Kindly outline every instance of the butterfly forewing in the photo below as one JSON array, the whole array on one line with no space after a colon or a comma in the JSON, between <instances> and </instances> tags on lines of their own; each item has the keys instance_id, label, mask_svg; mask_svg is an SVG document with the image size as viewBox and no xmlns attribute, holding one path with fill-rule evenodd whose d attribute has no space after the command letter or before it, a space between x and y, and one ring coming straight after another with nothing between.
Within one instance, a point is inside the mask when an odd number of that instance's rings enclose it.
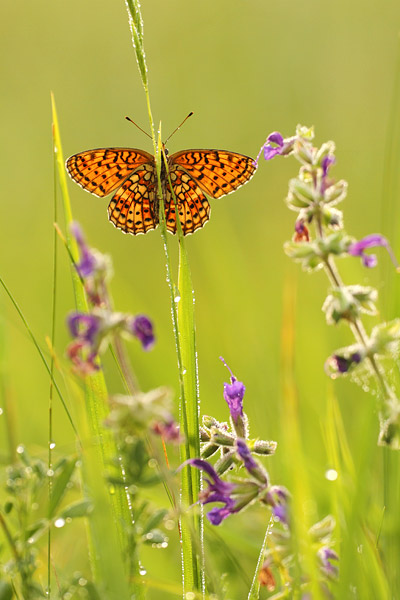
<instances>
[{"instance_id":1,"label":"butterfly forewing","mask_svg":"<svg viewBox=\"0 0 400 600\"><path fill-rule=\"evenodd\" d=\"M126 148L109 148L107 149L95 149L73 155L68 159L66 164L68 172L72 179L76 181L81 187L99 197L103 197L116 190L122 183L126 177L141 165L153 161L152 155L142 150Z\"/></svg>"},{"instance_id":2,"label":"butterfly forewing","mask_svg":"<svg viewBox=\"0 0 400 600\"><path fill-rule=\"evenodd\" d=\"M175 153L170 157L170 161L179 165L185 169L197 182L203 191L215 199L232 192L251 179L256 170L253 159L244 155L232 152L221 150L186 150Z\"/></svg>"}]
</instances>

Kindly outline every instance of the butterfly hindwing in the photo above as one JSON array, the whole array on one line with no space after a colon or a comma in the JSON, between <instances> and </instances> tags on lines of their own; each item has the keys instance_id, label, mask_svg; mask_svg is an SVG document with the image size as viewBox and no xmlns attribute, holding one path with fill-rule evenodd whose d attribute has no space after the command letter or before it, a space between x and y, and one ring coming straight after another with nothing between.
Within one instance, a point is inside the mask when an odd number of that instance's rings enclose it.
<instances>
[{"instance_id":1,"label":"butterfly hindwing","mask_svg":"<svg viewBox=\"0 0 400 600\"><path fill-rule=\"evenodd\" d=\"M158 215L155 209L156 204L155 185L155 168L153 164L149 163L141 166L128 177L114 195L109 203L108 210L109 218L116 227L127 233L136 234L143 233L156 228L159 220Z\"/></svg>"},{"instance_id":2,"label":"butterfly hindwing","mask_svg":"<svg viewBox=\"0 0 400 600\"><path fill-rule=\"evenodd\" d=\"M191 234L199 228L203 227L210 217L210 204L197 183L186 171L175 164L170 164L170 176L173 190L176 200L178 213L184 235ZM168 183L165 204L165 213L167 229L174 234L176 233L176 222L175 201Z\"/></svg>"},{"instance_id":3,"label":"butterfly hindwing","mask_svg":"<svg viewBox=\"0 0 400 600\"><path fill-rule=\"evenodd\" d=\"M78 183L81 187L99 197L103 197L116 190L122 183L126 177L141 165L153 161L152 155L142 150L127 148L106 148L90 150L71 156L67 161L66 165L68 172L72 179Z\"/></svg>"},{"instance_id":4,"label":"butterfly hindwing","mask_svg":"<svg viewBox=\"0 0 400 600\"><path fill-rule=\"evenodd\" d=\"M185 150L175 153L170 157L170 161L181 166L195 179L199 186L205 193L214 198L218 198L232 192L251 179L257 168L254 164L254 160L250 157L237 153L221 150Z\"/></svg>"}]
</instances>

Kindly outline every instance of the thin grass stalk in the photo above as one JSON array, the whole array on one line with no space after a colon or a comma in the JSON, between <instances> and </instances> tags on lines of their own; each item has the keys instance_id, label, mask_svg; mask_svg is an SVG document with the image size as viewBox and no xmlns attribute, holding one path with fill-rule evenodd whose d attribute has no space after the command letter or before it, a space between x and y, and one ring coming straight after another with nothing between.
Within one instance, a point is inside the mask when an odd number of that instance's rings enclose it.
<instances>
[{"instance_id":1,"label":"thin grass stalk","mask_svg":"<svg viewBox=\"0 0 400 600\"><path fill-rule=\"evenodd\" d=\"M268 541L268 537L273 526L273 518L271 517L267 527L263 542L260 551L256 567L251 586L249 592L248 596L248 600L259 600L260 589L261 583L259 577L259 573L262 566Z\"/></svg>"},{"instance_id":2,"label":"thin grass stalk","mask_svg":"<svg viewBox=\"0 0 400 600\"><path fill-rule=\"evenodd\" d=\"M51 353L50 371L51 371L49 392L48 415L48 473L52 471L53 430L53 392L54 366L54 352ZM56 302L57 282L57 233L54 228L53 237L53 268L51 326L51 348L55 347ZM49 598L51 597L51 540L52 528L50 523L48 528L47 545L47 588L46 592ZM54 151L53 154L53 208L54 222L58 221L57 184L57 166ZM49 507L51 499L53 484L53 478L49 476L48 483Z\"/></svg>"},{"instance_id":3,"label":"thin grass stalk","mask_svg":"<svg viewBox=\"0 0 400 600\"><path fill-rule=\"evenodd\" d=\"M6 347L7 349L6 337L5 320L0 318L0 396L2 409L2 413L4 416L4 425L3 429L6 435L8 450L8 462L11 464L15 462L16 452L16 440L15 423L13 406L10 400L9 393L6 381ZM2 307L2 303L1 301L0 310Z\"/></svg>"},{"instance_id":4,"label":"thin grass stalk","mask_svg":"<svg viewBox=\"0 0 400 600\"><path fill-rule=\"evenodd\" d=\"M304 462L304 454L299 426L300 420L294 361L295 345L295 324L296 284L291 282L287 279L284 287L282 336L281 343L282 401L282 414L283 450L292 457L289 465L290 489L292 493L291 513L293 553L295 558L295 577L293 583L294 598L300 597L300 588L303 566L310 581L310 590L313 600L322 600L319 584L315 553L309 533L309 529L312 524L309 516L304 510L312 496L309 485L307 471ZM304 559L304 565L300 564L299 560L300 554Z\"/></svg>"},{"instance_id":5,"label":"thin grass stalk","mask_svg":"<svg viewBox=\"0 0 400 600\"><path fill-rule=\"evenodd\" d=\"M398 36L397 57L392 96L387 127L382 191L381 214L382 230L393 243L393 249L396 255L400 257L400 228L399 221L400 213L398 205L399 186L400 182L398 168L400 157L400 36ZM398 508L400 504L400 467L397 454L387 448L383 448L383 465L384 479L383 486L385 513L383 527L384 532L383 537L386 541L385 548L385 563L391 586L392 597L400 597L400 574L398 566L398 558L400 554L400 532L398 524ZM390 319L400 314L400 284L398 275L388 263L384 262L382 268L382 278L387 284L382 288L383 300L382 305L386 317ZM400 363L397 358L397 384L399 381Z\"/></svg>"},{"instance_id":6,"label":"thin grass stalk","mask_svg":"<svg viewBox=\"0 0 400 600\"><path fill-rule=\"evenodd\" d=\"M161 126L156 138L151 106L148 81L148 73L143 42L143 22L139 2L135 0L125 0L136 58L145 93L154 151L158 183L157 192L159 203L159 218L166 263L166 273L170 294L172 319L177 355L180 386L180 412L181 426L186 438L185 444L181 446L181 456L183 460L200 455L198 384L194 321L193 292L188 259L185 248L179 217L176 209L176 217L179 246L178 286L174 285L168 246L161 175L161 162L169 168L161 140ZM184 593L202 589L204 582L196 548L196 542L193 538L193 530L197 532L202 547L202 517L181 521L181 541L183 573L183 587ZM198 472L192 474L188 468L184 468L181 475L181 499L185 508L197 501L200 488L200 476Z\"/></svg>"},{"instance_id":7,"label":"thin grass stalk","mask_svg":"<svg viewBox=\"0 0 400 600\"><path fill-rule=\"evenodd\" d=\"M3 279L0 276L0 284L3 288L11 301L19 316L27 332L35 347L44 366L52 381L54 387L59 397L65 411L68 419L74 432L77 437L78 441L80 440L77 428L73 420L62 393L55 379L52 375L50 367L38 342L22 311L13 295Z\"/></svg>"},{"instance_id":8,"label":"thin grass stalk","mask_svg":"<svg viewBox=\"0 0 400 600\"><path fill-rule=\"evenodd\" d=\"M178 286L174 295L174 304L177 308L176 316L177 322L177 334L176 341L177 345L181 392L180 407L180 414L181 426L184 430L186 443L181 445L181 462L200 456L199 419L200 404L199 399L198 369L195 334L194 301L194 294L188 258L178 211L177 200L174 193L165 152L163 147L163 159L166 166L167 177L175 205L175 212L179 247ZM183 554L184 570L190 573L193 578L188 582L186 577L187 591L195 589L204 589L204 556L203 533L203 512L198 516L192 516L181 521L182 547L186 549ZM200 470L192 469L188 466L181 470L181 499L184 506L191 506L198 500L201 484ZM165 214L163 210L163 218L165 222Z\"/></svg>"},{"instance_id":9,"label":"thin grass stalk","mask_svg":"<svg viewBox=\"0 0 400 600\"><path fill-rule=\"evenodd\" d=\"M118 454L116 445L111 433L102 426L108 411L107 400L108 396L103 371L99 372L86 379L85 390L86 411L89 433L83 439L94 439L95 445L84 445L83 466L84 482L95 507L90 519L92 539L91 543L95 551L92 557L95 572L110 596L123 599L129 598L132 590L137 599L143 598L144 589L140 582L140 566L137 557L130 577L133 581L130 592L124 571L123 553L127 547L126 531L123 524L133 522L127 491L118 485L111 494L104 481L104 471ZM54 146L65 217L67 245L74 262L78 260L77 244L71 235L69 229L73 219L68 191L55 102L52 94L52 103ZM78 310L87 312L88 308L85 292L76 269L72 266L73 287Z\"/></svg>"}]
</instances>

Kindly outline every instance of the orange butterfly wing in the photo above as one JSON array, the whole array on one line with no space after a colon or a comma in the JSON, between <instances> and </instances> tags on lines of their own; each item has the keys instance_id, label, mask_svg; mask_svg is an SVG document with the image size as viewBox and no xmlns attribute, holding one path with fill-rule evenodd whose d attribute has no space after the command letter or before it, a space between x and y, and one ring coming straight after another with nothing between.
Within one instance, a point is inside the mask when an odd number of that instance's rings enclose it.
<instances>
[{"instance_id":1,"label":"orange butterfly wing","mask_svg":"<svg viewBox=\"0 0 400 600\"><path fill-rule=\"evenodd\" d=\"M76 182L84 189L99 197L103 197L116 190L129 175L140 166L146 163L154 162L153 156L143 150L127 148L106 148L86 151L72 156L67 160L66 165L67 170L72 179Z\"/></svg>"},{"instance_id":2,"label":"orange butterfly wing","mask_svg":"<svg viewBox=\"0 0 400 600\"><path fill-rule=\"evenodd\" d=\"M254 160L250 157L240 154L223 150L185 150L173 154L170 158L171 162L181 166L197 183L204 192L213 198L218 198L232 192L249 181L254 174L257 168L254 164Z\"/></svg>"},{"instance_id":3,"label":"orange butterfly wing","mask_svg":"<svg viewBox=\"0 0 400 600\"><path fill-rule=\"evenodd\" d=\"M109 204L108 209L109 218L114 225L126 233L139 234L156 228L159 222L158 203L156 196L156 170L153 156L143 150L127 148L104 148L91 150L73 155L67 160L66 165L69 174L81 187L99 197L103 197L116 191ZM252 158L233 152L217 150L186 150L175 153L168 158L168 163L172 187L172 192L166 174L162 173L167 230L176 234L176 216L174 194L176 199L178 213L184 235L190 234L203 226L210 219L210 205L203 192L214 198L218 198L234 191L251 179L256 169Z\"/></svg>"},{"instance_id":4,"label":"orange butterfly wing","mask_svg":"<svg viewBox=\"0 0 400 600\"><path fill-rule=\"evenodd\" d=\"M159 221L158 209L156 199L156 189L155 164L148 163L143 165L135 170L124 182L114 195L109 203L108 210L109 218L114 225L126 233L136 234L143 233L156 228Z\"/></svg>"},{"instance_id":5,"label":"orange butterfly wing","mask_svg":"<svg viewBox=\"0 0 400 600\"><path fill-rule=\"evenodd\" d=\"M184 235L190 234L203 226L210 219L210 204L197 183L187 172L178 165L174 164L170 164L170 175L172 187L176 200L178 213ZM176 220L175 201L169 185L166 186L165 210L166 226L169 231L174 234L176 233Z\"/></svg>"}]
</instances>

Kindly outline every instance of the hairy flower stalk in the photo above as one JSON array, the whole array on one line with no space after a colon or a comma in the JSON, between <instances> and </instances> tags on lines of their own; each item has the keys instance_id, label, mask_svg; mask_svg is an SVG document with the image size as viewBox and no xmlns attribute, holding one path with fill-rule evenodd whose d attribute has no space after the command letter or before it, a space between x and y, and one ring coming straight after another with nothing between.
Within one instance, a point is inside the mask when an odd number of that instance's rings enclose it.
<instances>
[{"instance_id":1,"label":"hairy flower stalk","mask_svg":"<svg viewBox=\"0 0 400 600\"><path fill-rule=\"evenodd\" d=\"M395 391L389 382L381 358L396 352L400 345L400 321L396 320L376 326L368 336L361 318L362 314L376 315L377 292L373 288L357 285L344 285L333 257L360 257L364 266L370 268L377 264L377 257L366 252L371 248L382 247L386 249L397 270L399 266L387 239L380 234L371 234L358 241L348 235L344 229L342 212L336 207L347 195L347 182L342 180L336 181L329 172L335 163L335 146L333 142L326 142L320 148L313 146L313 130L298 125L295 136L285 139L276 131L268 137L259 154L257 161L263 151L266 161L278 156L293 155L301 164L299 175L289 182L289 191L286 201L290 209L298 213L293 240L285 244L285 252L296 261L301 262L305 270L309 272L323 267L331 284L331 290L323 306L328 324L336 324L342 320L348 323L357 342L353 345L336 351L326 362L325 368L329 376L333 378L363 369L369 365L369 370L376 378L380 392L380 427L379 444L400 449L400 402ZM314 230L314 238L310 232L311 224Z\"/></svg>"}]
</instances>

